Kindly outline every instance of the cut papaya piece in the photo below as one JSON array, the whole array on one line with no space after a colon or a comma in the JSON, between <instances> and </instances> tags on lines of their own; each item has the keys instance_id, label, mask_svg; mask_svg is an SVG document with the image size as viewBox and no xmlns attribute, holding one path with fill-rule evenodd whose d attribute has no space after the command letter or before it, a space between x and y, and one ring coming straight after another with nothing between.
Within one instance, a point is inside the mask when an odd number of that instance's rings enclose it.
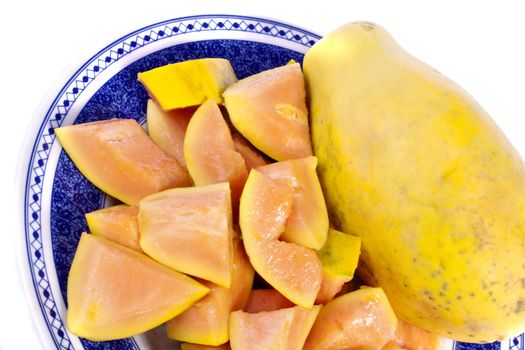
<instances>
[{"instance_id":1,"label":"cut papaya piece","mask_svg":"<svg viewBox=\"0 0 525 350\"><path fill-rule=\"evenodd\" d=\"M332 350L363 349L380 350L390 341L394 339L397 325L397 319L389 303L385 294L381 288L363 288L339 297L323 306L312 328L303 350Z\"/></svg>"},{"instance_id":2,"label":"cut papaya piece","mask_svg":"<svg viewBox=\"0 0 525 350\"><path fill-rule=\"evenodd\" d=\"M148 133L155 143L165 152L176 159L185 169L186 167L183 150L183 145L185 133L189 122L196 109L195 107L190 107L164 112L153 100L149 99L147 105L147 121Z\"/></svg>"},{"instance_id":3,"label":"cut papaya piece","mask_svg":"<svg viewBox=\"0 0 525 350\"><path fill-rule=\"evenodd\" d=\"M294 307L259 313L248 313L241 311L233 312L230 317L230 332L231 336L230 343L232 350L270 349L273 350L301 350L311 328L320 310L320 306L314 306L311 310L298 306Z\"/></svg>"},{"instance_id":4,"label":"cut papaya piece","mask_svg":"<svg viewBox=\"0 0 525 350\"><path fill-rule=\"evenodd\" d=\"M267 312L263 312L255 314L251 314L240 311L232 312L230 316L229 326L230 334L230 345L233 350L257 350L261 349L274 350L287 350L288 337L295 315L294 309L290 308Z\"/></svg>"},{"instance_id":5,"label":"cut papaya piece","mask_svg":"<svg viewBox=\"0 0 525 350\"><path fill-rule=\"evenodd\" d=\"M384 350L407 350L402 347L395 341L390 341L381 349Z\"/></svg>"},{"instance_id":6,"label":"cut papaya piece","mask_svg":"<svg viewBox=\"0 0 525 350\"><path fill-rule=\"evenodd\" d=\"M321 187L316 171L317 161L317 157L308 157L300 159L279 162L263 166L256 169L274 180L287 185L292 189L294 197L292 211L286 223L285 229L281 236L282 240L317 250L321 249L326 242L328 227L328 214Z\"/></svg>"},{"instance_id":7,"label":"cut papaya piece","mask_svg":"<svg viewBox=\"0 0 525 350\"><path fill-rule=\"evenodd\" d=\"M255 289L251 291L248 302L244 310L249 313L257 313L265 311L272 311L281 309L285 308L289 308L294 306L294 304L274 289L261 289L257 290Z\"/></svg>"},{"instance_id":8,"label":"cut papaya piece","mask_svg":"<svg viewBox=\"0 0 525 350\"><path fill-rule=\"evenodd\" d=\"M139 241L140 239L137 218L139 208L135 206L119 205L114 206L98 210L85 214L86 219L90 232L95 235L100 236L137 251L142 252Z\"/></svg>"},{"instance_id":9,"label":"cut papaya piece","mask_svg":"<svg viewBox=\"0 0 525 350\"><path fill-rule=\"evenodd\" d=\"M144 85L150 96L158 102L161 107L164 111L181 108L200 105L208 99L212 99L217 103L223 103L222 93L227 86L237 81L235 73L229 61L225 59L215 58L205 58L186 61L163 66L144 72L138 74L138 79Z\"/></svg>"},{"instance_id":10,"label":"cut papaya piece","mask_svg":"<svg viewBox=\"0 0 525 350\"><path fill-rule=\"evenodd\" d=\"M415 326L398 319L398 323L396 333L396 337L395 342L402 348L408 350L437 350L439 346L440 341L439 337L429 332L419 328Z\"/></svg>"},{"instance_id":11,"label":"cut papaya piece","mask_svg":"<svg viewBox=\"0 0 525 350\"><path fill-rule=\"evenodd\" d=\"M139 200L148 195L169 188L190 185L190 180L186 172L178 162L160 149L148 136L143 128L135 120L114 119L110 120L88 123L56 128L55 133L64 149L78 168L92 183L103 191L125 203L131 205L137 204Z\"/></svg>"},{"instance_id":12,"label":"cut papaya piece","mask_svg":"<svg viewBox=\"0 0 525 350\"><path fill-rule=\"evenodd\" d=\"M234 142L235 148L241 155L243 158L248 172L253 168L265 165L269 163L263 155L256 149L243 137L237 133L233 133L232 137Z\"/></svg>"},{"instance_id":13,"label":"cut papaya piece","mask_svg":"<svg viewBox=\"0 0 525 350\"><path fill-rule=\"evenodd\" d=\"M181 350L231 350L229 343L221 345L217 346L211 346L196 344L186 343L182 343L180 346Z\"/></svg>"},{"instance_id":14,"label":"cut papaya piece","mask_svg":"<svg viewBox=\"0 0 525 350\"><path fill-rule=\"evenodd\" d=\"M234 239L234 251L232 271L232 287L230 288L231 296L231 306L230 311L237 311L245 308L249 299L253 284L255 272L246 254L243 243L239 236L235 234L238 237Z\"/></svg>"},{"instance_id":15,"label":"cut papaya piece","mask_svg":"<svg viewBox=\"0 0 525 350\"><path fill-rule=\"evenodd\" d=\"M322 249L317 253L321 261L323 268L323 281L318 295L315 303L324 304L332 300L337 293L339 293L344 284L352 280L359 261L361 241L359 237L351 235L329 228L326 242Z\"/></svg>"},{"instance_id":16,"label":"cut papaya piece","mask_svg":"<svg viewBox=\"0 0 525 350\"><path fill-rule=\"evenodd\" d=\"M68 277L67 290L68 309L66 316L68 329L74 334L96 342L124 338L144 332L161 324L187 309L195 302L205 296L208 291L206 287L186 276L161 265L145 255L100 237L84 233L81 237Z\"/></svg>"},{"instance_id":17,"label":"cut papaya piece","mask_svg":"<svg viewBox=\"0 0 525 350\"><path fill-rule=\"evenodd\" d=\"M273 180L259 172L252 169L243 191L240 203L240 214L239 221L242 232L244 245L248 256L256 272L275 289L295 304L309 308L313 305L322 281L322 266L314 250L290 243L277 240L284 229L285 223L291 212L293 199L293 192L288 186Z\"/></svg>"},{"instance_id":18,"label":"cut papaya piece","mask_svg":"<svg viewBox=\"0 0 525 350\"><path fill-rule=\"evenodd\" d=\"M305 101L305 89L303 77L299 63L295 63L276 68L253 75L239 81L229 86L223 93L225 104L233 124L238 131L256 147L271 158L279 161L306 157L312 155L308 121L308 113Z\"/></svg>"},{"instance_id":19,"label":"cut papaya piece","mask_svg":"<svg viewBox=\"0 0 525 350\"><path fill-rule=\"evenodd\" d=\"M222 183L201 187L179 188L168 190L151 195L140 201L138 219L141 236L140 241L141 247L146 254L165 265L178 271L213 282L227 288L230 288L232 271L232 221L230 191L228 183Z\"/></svg>"},{"instance_id":20,"label":"cut papaya piece","mask_svg":"<svg viewBox=\"0 0 525 350\"><path fill-rule=\"evenodd\" d=\"M189 173L195 185L200 186L229 181L232 195L232 200L236 207L243 187L248 175L244 160L240 153L236 151L229 127L224 119L216 102L211 99L198 108L189 122L184 141L184 155Z\"/></svg>"},{"instance_id":21,"label":"cut papaya piece","mask_svg":"<svg viewBox=\"0 0 525 350\"><path fill-rule=\"evenodd\" d=\"M324 271L328 274L345 278L346 282L350 281L353 277L358 264L360 254L361 240L359 237L347 234L337 230L329 228L326 243L318 253L318 255L322 263Z\"/></svg>"},{"instance_id":22,"label":"cut papaya piece","mask_svg":"<svg viewBox=\"0 0 525 350\"><path fill-rule=\"evenodd\" d=\"M207 281L200 282L211 290L209 293L190 308L167 323L167 335L171 339L199 344L217 346L225 343L229 340L228 325L230 311L231 295L228 289Z\"/></svg>"},{"instance_id":23,"label":"cut papaya piece","mask_svg":"<svg viewBox=\"0 0 525 350\"><path fill-rule=\"evenodd\" d=\"M315 304L325 304L334 299L335 296L340 292L347 281L347 279L343 277L339 276L334 276L323 271L323 277L320 289L316 298Z\"/></svg>"},{"instance_id":24,"label":"cut papaya piece","mask_svg":"<svg viewBox=\"0 0 525 350\"><path fill-rule=\"evenodd\" d=\"M215 346L226 343L229 339L228 323L230 312L244 308L247 302L253 281L254 271L249 262L245 254L241 240L236 239L234 243L233 270L232 282L230 290L210 282L201 282L210 289L209 293L190 308L167 323L167 333L169 338L192 343Z\"/></svg>"},{"instance_id":25,"label":"cut papaya piece","mask_svg":"<svg viewBox=\"0 0 525 350\"><path fill-rule=\"evenodd\" d=\"M315 305L310 310L300 307L295 307L296 312L292 326L289 334L288 349L293 350L302 350L306 340L313 325L322 307L319 305Z\"/></svg>"}]
</instances>

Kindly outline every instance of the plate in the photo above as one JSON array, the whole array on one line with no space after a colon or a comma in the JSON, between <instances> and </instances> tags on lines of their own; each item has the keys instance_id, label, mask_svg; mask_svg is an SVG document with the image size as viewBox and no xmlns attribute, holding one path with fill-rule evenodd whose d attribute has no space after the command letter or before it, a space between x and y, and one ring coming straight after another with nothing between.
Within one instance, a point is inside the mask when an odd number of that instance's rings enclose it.
<instances>
[{"instance_id":1,"label":"plate","mask_svg":"<svg viewBox=\"0 0 525 350\"><path fill-rule=\"evenodd\" d=\"M231 15L203 15L173 19L151 25L126 35L110 44L95 54L77 70L47 103L35 120L35 130L22 154L27 158L21 174L23 232L20 236L21 260L24 280L29 302L33 308L35 321L43 341L61 350L174 349L178 347L175 342L161 341L163 329L157 329L140 336L116 341L95 343L75 336L66 329L65 322L67 276L80 235L87 227L83 214L103 207L112 201L80 174L56 140L54 129L61 126L113 118L134 118L144 125L147 93L137 80L137 73L166 64L195 58L220 57L229 59L239 78L285 64L291 59L301 63L303 55L320 37L310 31L270 19ZM450 350L524 350L524 334L500 343L474 345L452 341L444 342L443 349Z\"/></svg>"}]
</instances>

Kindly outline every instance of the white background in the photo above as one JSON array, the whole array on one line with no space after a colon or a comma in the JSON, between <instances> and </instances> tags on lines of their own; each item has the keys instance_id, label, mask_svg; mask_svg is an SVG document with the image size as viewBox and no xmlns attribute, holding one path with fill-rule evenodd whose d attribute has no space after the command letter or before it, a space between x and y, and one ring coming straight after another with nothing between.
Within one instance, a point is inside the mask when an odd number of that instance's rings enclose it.
<instances>
[{"instance_id":1,"label":"white background","mask_svg":"<svg viewBox=\"0 0 525 350\"><path fill-rule=\"evenodd\" d=\"M22 232L20 228L20 209L15 204L19 193L15 193L17 160L26 152L21 147L26 130L31 123L37 121L35 112L42 100L51 94L50 88L57 85L75 67L111 41L126 33L152 23L179 16L208 13L228 13L270 17L292 23L322 34L345 22L360 20L374 21L386 27L407 50L455 80L474 96L496 121L521 153L525 155L525 79L525 3L521 1L359 1L261 1L123 1L24 1L0 2L0 94L2 127L0 138L1 165L0 178L0 247L0 349L41 349L29 315L37 310L28 310L19 279L17 249Z\"/></svg>"}]
</instances>

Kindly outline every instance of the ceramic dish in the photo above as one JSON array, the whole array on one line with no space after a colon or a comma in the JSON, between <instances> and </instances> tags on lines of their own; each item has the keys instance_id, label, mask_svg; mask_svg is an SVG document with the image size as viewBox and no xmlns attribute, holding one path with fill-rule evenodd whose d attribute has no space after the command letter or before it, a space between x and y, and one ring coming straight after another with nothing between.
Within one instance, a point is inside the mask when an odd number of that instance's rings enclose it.
<instances>
[{"instance_id":1,"label":"ceramic dish","mask_svg":"<svg viewBox=\"0 0 525 350\"><path fill-rule=\"evenodd\" d=\"M28 299L34 311L34 319L43 341L64 350L176 349L176 342L164 342L161 328L144 335L117 341L94 343L71 334L65 326L66 286L68 273L80 235L86 228L84 213L106 206L111 200L86 180L75 167L56 140L53 129L60 126L112 118L133 118L144 124L147 96L146 92L137 79L137 73L169 63L204 57L222 57L230 60L239 78L287 63L291 58L301 63L303 55L320 37L306 30L273 20L231 15L203 15L170 20L145 27L118 39L95 54L77 70L59 90L36 117L34 124L34 133L30 136L23 154L26 159L20 175L22 195L23 231L20 235L21 261ZM479 345L451 342L445 342L443 349L467 350L482 349L524 350L524 334L500 343Z\"/></svg>"}]
</instances>

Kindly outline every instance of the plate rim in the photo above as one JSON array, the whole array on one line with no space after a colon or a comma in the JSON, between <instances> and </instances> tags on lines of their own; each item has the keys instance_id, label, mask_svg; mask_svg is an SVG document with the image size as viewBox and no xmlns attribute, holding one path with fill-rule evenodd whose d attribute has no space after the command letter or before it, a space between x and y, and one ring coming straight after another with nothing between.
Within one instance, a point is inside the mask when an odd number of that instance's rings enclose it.
<instances>
[{"instance_id":1,"label":"plate rim","mask_svg":"<svg viewBox=\"0 0 525 350\"><path fill-rule=\"evenodd\" d=\"M257 31L252 28L243 29L238 27L232 28L221 27L207 30L228 32L235 31L243 31L254 35L261 35L286 40L306 46L312 46L321 36L303 27L273 18L235 14L216 13L218 14L202 14L171 18L147 25L121 35L104 46L92 55L88 52L75 62L69 65L49 87L43 95L32 115L20 147L21 156L17 164L15 189L16 197L15 202L19 210L17 221L20 228L16 229L16 242L17 268L25 299L32 322L33 327L38 335L38 342L46 348L56 347L75 349L71 347L63 347L55 340L51 324L38 291L38 283L35 279L37 269L32 258L30 235L32 230L29 216L31 179L36 168L34 165L39 152L38 148L43 138L46 126L50 123L53 112L73 82L105 52L129 39L159 26L172 24L190 20L220 19L261 22L278 27L283 27L294 33L301 33L310 40L304 43L294 37L288 38L285 34ZM173 34L149 41L125 53L128 54L149 44L173 36ZM44 178L47 162L43 164L44 169L40 177ZM182 35L199 31L190 30L176 35ZM111 62L112 64L126 55L121 55ZM70 109L66 109L62 116L66 116ZM95 74L89 83L99 75ZM248 36L243 40L252 41ZM72 101L71 106L75 103L76 99ZM50 263L48 260L43 267ZM60 323L65 327L65 322ZM42 200L39 195L38 201ZM55 263L52 258L51 264Z\"/></svg>"}]
</instances>

